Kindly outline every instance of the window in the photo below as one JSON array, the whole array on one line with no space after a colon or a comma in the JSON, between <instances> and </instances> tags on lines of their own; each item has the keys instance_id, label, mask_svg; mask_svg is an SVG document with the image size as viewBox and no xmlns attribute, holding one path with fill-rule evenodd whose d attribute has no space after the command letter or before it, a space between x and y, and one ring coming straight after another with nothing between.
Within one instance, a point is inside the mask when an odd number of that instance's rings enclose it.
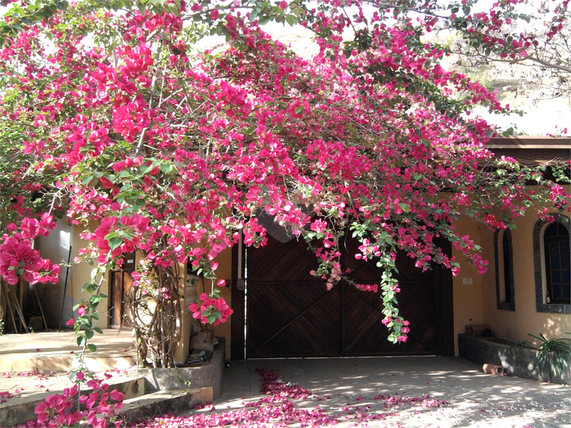
<instances>
[{"instance_id":1,"label":"window","mask_svg":"<svg viewBox=\"0 0 571 428\"><path fill-rule=\"evenodd\" d=\"M570 225L568 219L561 215L557 214L554 222L550 223L541 220L536 223L533 236L536 292L536 305L538 312L571 313L571 289L570 266L571 262L570 247Z\"/></svg>"},{"instance_id":2,"label":"window","mask_svg":"<svg viewBox=\"0 0 571 428\"><path fill-rule=\"evenodd\" d=\"M496 293L497 309L515 311L515 292L513 266L513 254L511 232L509 229L496 231L494 238L494 243L496 274Z\"/></svg>"},{"instance_id":3,"label":"window","mask_svg":"<svg viewBox=\"0 0 571 428\"><path fill-rule=\"evenodd\" d=\"M544 248L545 258L547 294L546 295L547 303L551 303L570 304L571 300L570 260L569 241L569 233L565 227L560 223L553 223L546 227L544 234Z\"/></svg>"}]
</instances>

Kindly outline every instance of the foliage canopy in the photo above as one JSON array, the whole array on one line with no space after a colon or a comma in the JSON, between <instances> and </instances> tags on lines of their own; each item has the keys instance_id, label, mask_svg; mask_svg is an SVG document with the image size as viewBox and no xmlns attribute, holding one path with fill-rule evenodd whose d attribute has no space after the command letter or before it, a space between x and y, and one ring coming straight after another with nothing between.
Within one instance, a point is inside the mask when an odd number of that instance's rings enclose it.
<instances>
[{"instance_id":1,"label":"foliage canopy","mask_svg":"<svg viewBox=\"0 0 571 428\"><path fill-rule=\"evenodd\" d=\"M314 249L319 265L314 272L331 289L344 275L339 262L343 237L350 234L361 242L357 256L385 268L381 285L385 319L393 342L405 341L409 325L397 312L398 283L394 277L396 250L404 250L422 270L438 262L458 273L459 263L439 247L439 239L447 239L483 273L487 266L471 238L457 234L452 223L464 214L493 228L506 228L536 201L549 201L556 209L565 210L568 198L560 185L508 158L497 159L484 146L496 129L468 112L477 105L502 114L507 110L485 88L461 74L442 68L443 47L424 42L422 36L440 23L462 32L472 47L518 59L523 56L527 38L503 33L501 20L516 19L517 1L500 2L488 12L472 14L469 0L443 7L430 2L284 1L185 2L181 0L49 2L40 0L10 4L6 20L0 24L2 96L0 100L1 210L8 226L1 243L0 274L11 283L28 271L28 281L57 281L57 267L40 257L32 247L32 239L54 227L52 215L87 228L82 236L90 243L76 262L90 261L96 265L90 290L97 290L107 269L122 263L121 254L137 250L143 256L135 276L132 300L135 327L143 359L157 366L173 366L174 347L180 335L179 263L190 262L195 270L216 281L217 254L243 239L244 245L265 245L266 231L258 217L264 211ZM261 25L271 21L312 29L320 52L314 58L304 59L262 31ZM212 322L224 321L231 312L214 285L197 317ZM228 44L219 51L200 51L194 43L207 33L224 35ZM532 179L540 185L533 190L525 184ZM502 207L503 217L493 215L494 207Z\"/></svg>"}]
</instances>

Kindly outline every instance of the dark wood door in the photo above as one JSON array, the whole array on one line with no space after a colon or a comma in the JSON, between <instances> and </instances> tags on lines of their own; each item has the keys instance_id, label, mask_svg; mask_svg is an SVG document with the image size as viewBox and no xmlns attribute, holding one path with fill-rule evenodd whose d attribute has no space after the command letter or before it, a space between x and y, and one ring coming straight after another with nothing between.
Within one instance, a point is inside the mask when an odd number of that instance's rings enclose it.
<instances>
[{"instance_id":1,"label":"dark wood door","mask_svg":"<svg viewBox=\"0 0 571 428\"><path fill-rule=\"evenodd\" d=\"M408 341L396 345L387 341L388 331L381 322L383 318L380 294L358 290L353 286L341 280L332 290L327 291L323 280L314 278L309 272L317 267L315 256L306 249L307 244L294 239L284 243L270 237L266 247L247 249L247 317L246 350L248 358L283 357L305 357L383 355L451 355L453 351L451 280L449 273L441 271L439 267L424 273L414 266L414 261L402 253L397 260L401 292L399 296L399 307L401 315L411 323L411 330ZM342 269L351 269L351 276L357 283L378 285L382 271L372 263L365 263L354 258L358 244L352 240L346 240L342 260Z\"/></svg>"},{"instance_id":2,"label":"dark wood door","mask_svg":"<svg viewBox=\"0 0 571 428\"><path fill-rule=\"evenodd\" d=\"M135 253L129 253L124 256L123 268L110 271L109 286L109 328L129 327L129 292L131 288L133 280L131 275L134 270L135 260Z\"/></svg>"}]
</instances>

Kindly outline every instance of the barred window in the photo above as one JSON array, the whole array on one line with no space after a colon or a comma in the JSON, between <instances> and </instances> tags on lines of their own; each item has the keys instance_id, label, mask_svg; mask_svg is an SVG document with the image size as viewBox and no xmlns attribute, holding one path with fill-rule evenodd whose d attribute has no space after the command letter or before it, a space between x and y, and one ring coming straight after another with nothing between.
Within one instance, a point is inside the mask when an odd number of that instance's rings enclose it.
<instances>
[{"instance_id":1,"label":"barred window","mask_svg":"<svg viewBox=\"0 0 571 428\"><path fill-rule=\"evenodd\" d=\"M540 219L535 225L533 238L536 293L536 307L538 312L571 313L571 288L570 267L571 263L570 246L570 222L568 218L559 214L554 214L555 221L550 224Z\"/></svg>"},{"instance_id":2,"label":"barred window","mask_svg":"<svg viewBox=\"0 0 571 428\"><path fill-rule=\"evenodd\" d=\"M569 233L563 224L556 222L548 225L544 233L544 246L546 278L546 303L561 304L571 304L570 254Z\"/></svg>"},{"instance_id":3,"label":"barred window","mask_svg":"<svg viewBox=\"0 0 571 428\"><path fill-rule=\"evenodd\" d=\"M513 255L511 231L508 229L495 231L494 240L495 259L496 273L496 287L497 307L498 309L515 311L515 294L513 264Z\"/></svg>"}]
</instances>

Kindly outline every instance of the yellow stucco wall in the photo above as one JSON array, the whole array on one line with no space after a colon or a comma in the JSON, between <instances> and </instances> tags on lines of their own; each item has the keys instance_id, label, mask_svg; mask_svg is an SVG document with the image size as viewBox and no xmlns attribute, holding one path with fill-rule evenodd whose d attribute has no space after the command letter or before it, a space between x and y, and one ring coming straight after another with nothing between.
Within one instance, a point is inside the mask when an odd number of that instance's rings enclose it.
<instances>
[{"instance_id":1,"label":"yellow stucco wall","mask_svg":"<svg viewBox=\"0 0 571 428\"><path fill-rule=\"evenodd\" d=\"M489 325L494 336L514 341L530 340L528 333L536 335L543 334L549 338L564 337L566 332L571 332L571 315L541 312L536 311L534 252L533 245L533 230L538 218L531 209L528 216L516 219L516 229L511 231L513 248L515 303L515 311L497 309L494 243L494 231L467 219L456 222L457 231L463 235L469 235L483 248L482 255L489 262L488 271L482 275L478 275L473 267L467 264L464 258L454 251L455 256L463 263L459 276L455 277L453 282L455 347L457 353L457 335L464 332L465 324L484 324ZM464 279L468 283L471 277L473 285L464 284Z\"/></svg>"},{"instance_id":2,"label":"yellow stucco wall","mask_svg":"<svg viewBox=\"0 0 571 428\"><path fill-rule=\"evenodd\" d=\"M219 278L226 280L227 287L223 288L221 291L221 297L223 297L230 307L231 305L231 290L230 288L232 276L232 249L227 249L218 256L219 268L217 272ZM225 337L226 347L225 353L228 357L230 354L231 330L231 317L229 317L227 322L219 325L215 329L215 335L218 337Z\"/></svg>"},{"instance_id":3,"label":"yellow stucco wall","mask_svg":"<svg viewBox=\"0 0 571 428\"><path fill-rule=\"evenodd\" d=\"M483 296L484 318L491 327L494 334L498 337L516 341L529 340L528 332L535 335L544 334L547 338L563 337L565 332L571 332L571 315L541 312L537 312L536 307L534 254L533 247L533 230L538 218L532 214L516 220L516 229L512 231L515 295L515 311L497 309L496 300L496 289L493 232L489 231L481 236L485 257L491 262L487 273L483 277Z\"/></svg>"},{"instance_id":4,"label":"yellow stucco wall","mask_svg":"<svg viewBox=\"0 0 571 428\"><path fill-rule=\"evenodd\" d=\"M89 298L90 294L81 290L85 283L91 282L91 273L93 267L86 263L81 263L74 266L72 270L72 295L74 303L80 300ZM94 321L95 326L101 328L108 328L108 299L104 298L100 303L98 308L99 320ZM88 245L88 242L80 238L80 234L84 231L81 227L73 227L73 249L74 257L79 256L79 249L84 248ZM108 275L105 275L101 287L101 292L109 297L108 282Z\"/></svg>"},{"instance_id":5,"label":"yellow stucco wall","mask_svg":"<svg viewBox=\"0 0 571 428\"><path fill-rule=\"evenodd\" d=\"M453 249L453 254L461 264L461 269L458 276L453 277L453 295L454 329L455 353L458 354L458 347L457 340L458 334L465 332L465 325L479 325L484 324L483 291L482 282L482 276L478 274L475 268L466 261L466 257L462 255L459 251ZM478 241L481 226L467 218L463 218L455 223L455 229L461 236L468 235Z\"/></svg>"},{"instance_id":6,"label":"yellow stucco wall","mask_svg":"<svg viewBox=\"0 0 571 428\"><path fill-rule=\"evenodd\" d=\"M65 328L65 321L72 317L71 307L73 306L72 301L72 273L70 269L66 293L64 303L62 318L60 321L60 315L62 312L62 301L65 285L66 269L62 266L59 279L57 284L36 285L36 289L41 297L41 301L49 328L56 328L60 325ZM55 263L59 263L63 261L67 261L70 245L72 244L72 237L73 229L64 220L58 220L56 229L49 236L37 238L35 244L43 258L48 258Z\"/></svg>"},{"instance_id":7,"label":"yellow stucco wall","mask_svg":"<svg viewBox=\"0 0 571 428\"><path fill-rule=\"evenodd\" d=\"M42 298L42 302L49 328L69 328L65 323L76 314L71 308L81 299L88 298L89 294L82 291L82 286L91 280L91 274L92 266L83 263L73 265L68 274L67 285L65 288L66 268L62 267L58 284L50 284L43 286L50 288L43 294L43 290L37 289ZM65 220L59 219L57 223L57 228L47 237L39 237L36 244L43 257L48 258L55 263L67 262L70 244L72 248L72 260L79 255L79 250L88 244L80 238L81 228L69 225ZM108 303L104 298L100 304L100 319L94 325L101 328L107 328L106 312ZM101 288L103 293L108 295L106 278ZM65 298L63 295L65 289Z\"/></svg>"}]
</instances>

